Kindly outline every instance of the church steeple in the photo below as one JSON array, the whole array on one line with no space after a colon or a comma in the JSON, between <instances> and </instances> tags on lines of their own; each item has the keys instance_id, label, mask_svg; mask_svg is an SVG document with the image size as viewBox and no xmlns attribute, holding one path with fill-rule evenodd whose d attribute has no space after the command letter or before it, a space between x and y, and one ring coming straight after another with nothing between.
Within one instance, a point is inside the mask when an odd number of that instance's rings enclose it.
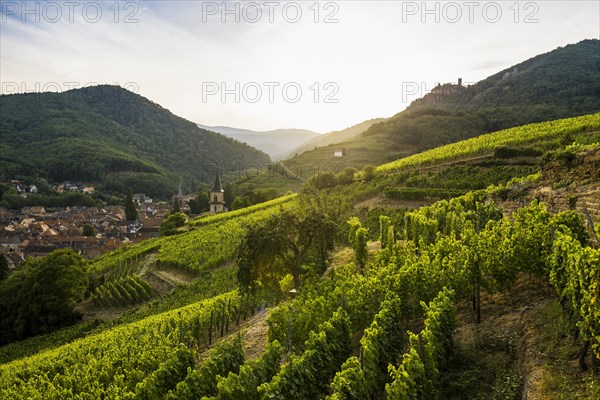
<instances>
[{"instance_id":1,"label":"church steeple","mask_svg":"<svg viewBox=\"0 0 600 400\"><path fill-rule=\"evenodd\" d=\"M218 193L223 191L219 174L217 169L215 176L214 184L211 192L215 193L216 192Z\"/></svg>"},{"instance_id":2,"label":"church steeple","mask_svg":"<svg viewBox=\"0 0 600 400\"><path fill-rule=\"evenodd\" d=\"M224 202L224 191L222 188L221 182L219 174L217 169L215 176L214 184L210 196L210 212L215 213L225 211Z\"/></svg>"}]
</instances>

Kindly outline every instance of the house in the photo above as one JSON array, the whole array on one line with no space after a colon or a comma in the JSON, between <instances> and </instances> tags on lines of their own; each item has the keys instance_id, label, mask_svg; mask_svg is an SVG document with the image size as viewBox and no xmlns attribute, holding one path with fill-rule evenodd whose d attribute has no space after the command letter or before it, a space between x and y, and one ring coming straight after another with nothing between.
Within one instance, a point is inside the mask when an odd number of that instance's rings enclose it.
<instances>
[{"instance_id":1,"label":"house","mask_svg":"<svg viewBox=\"0 0 600 400\"><path fill-rule=\"evenodd\" d=\"M69 247L68 245L63 245L61 247L59 243L51 243L45 240L33 239L32 240L28 240L23 243L22 249L24 257L35 257L44 256L60 248Z\"/></svg>"},{"instance_id":2,"label":"house","mask_svg":"<svg viewBox=\"0 0 600 400\"><path fill-rule=\"evenodd\" d=\"M30 207L24 207L21 212L26 215L28 216L32 216L41 217L46 215L46 211L44 207L40 206L32 206Z\"/></svg>"},{"instance_id":3,"label":"house","mask_svg":"<svg viewBox=\"0 0 600 400\"><path fill-rule=\"evenodd\" d=\"M334 157L340 158L344 156L344 151L342 150L336 150L334 153Z\"/></svg>"},{"instance_id":4,"label":"house","mask_svg":"<svg viewBox=\"0 0 600 400\"><path fill-rule=\"evenodd\" d=\"M25 260L24 256L22 252L12 252L8 253L3 254L6 258L8 262L9 269L13 269L19 266L20 263Z\"/></svg>"},{"instance_id":5,"label":"house","mask_svg":"<svg viewBox=\"0 0 600 400\"><path fill-rule=\"evenodd\" d=\"M86 194L93 194L95 191L94 187L88 186L86 187L84 187L81 191Z\"/></svg>"},{"instance_id":6,"label":"house","mask_svg":"<svg viewBox=\"0 0 600 400\"><path fill-rule=\"evenodd\" d=\"M0 247L4 248L8 250L16 251L21 245L22 241L18 238L19 237L14 235L4 236L4 235L0 237Z\"/></svg>"},{"instance_id":7,"label":"house","mask_svg":"<svg viewBox=\"0 0 600 400\"><path fill-rule=\"evenodd\" d=\"M79 191L79 187L71 182L65 182L63 185L65 191Z\"/></svg>"},{"instance_id":8,"label":"house","mask_svg":"<svg viewBox=\"0 0 600 400\"><path fill-rule=\"evenodd\" d=\"M134 193L132 197L134 201L135 202L139 205L145 203L145 201L146 197L144 193Z\"/></svg>"}]
</instances>

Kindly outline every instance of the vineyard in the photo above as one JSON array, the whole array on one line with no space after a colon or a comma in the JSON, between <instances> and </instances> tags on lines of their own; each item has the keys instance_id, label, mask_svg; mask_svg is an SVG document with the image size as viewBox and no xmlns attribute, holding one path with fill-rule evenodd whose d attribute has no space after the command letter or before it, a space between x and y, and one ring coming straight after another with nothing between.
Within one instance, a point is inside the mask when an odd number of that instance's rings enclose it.
<instances>
[{"instance_id":1,"label":"vineyard","mask_svg":"<svg viewBox=\"0 0 600 400\"><path fill-rule=\"evenodd\" d=\"M576 316L578 333L583 340L580 361L585 368L587 352L591 352L593 359L600 356L600 309L598 303L600 251L593 249L581 216L572 211L551 215L543 203L534 202L509 217L486 198L486 191L479 191L407 213L400 224L393 225L387 216L380 217L380 240L382 249L372 258L365 258L366 230L356 218L350 220L349 241L355 252L357 262L337 266L323 279L314 281L294 299L287 300L272 309L268 321L268 345L259 359L245 360L240 336L211 345L224 330L234 329L248 303L259 304L257 300L234 291L185 307L153 316L74 341L70 344L0 366L0 397L5 398L98 398L319 399L377 399L385 392L390 399L431 399L439 389L439 378L453 349L456 302L472 302L476 316L482 308L480 292L508 291L522 274L538 278L549 277L567 311ZM122 277L115 281L133 285L134 278ZM210 345L209 356L198 357Z\"/></svg>"},{"instance_id":2,"label":"vineyard","mask_svg":"<svg viewBox=\"0 0 600 400\"><path fill-rule=\"evenodd\" d=\"M92 269L98 273L109 272L132 263L138 264L146 254L158 252L157 262L163 266L179 268L190 273L197 273L211 269L231 259L245 226L264 219L284 208L290 208L294 206L295 195L290 195L254 206L226 213L197 218L190 222L191 229L177 235L148 240L135 245L131 245L97 258L92 265Z\"/></svg>"},{"instance_id":3,"label":"vineyard","mask_svg":"<svg viewBox=\"0 0 600 400\"><path fill-rule=\"evenodd\" d=\"M131 245L93 260L89 270L98 277L89 297L97 309L136 307L111 323L92 321L0 349L0 398L21 399L241 399L434 399L443 392L442 380L457 349L454 334L460 309L469 311L475 325L481 322L487 299L498 293L510 296L523 278L538 283L540 292L551 285L558 303L574 328L572 340L580 345L577 356L580 370L596 369L600 352L600 251L598 247L600 230L574 210L551 214L545 203L535 200L508 214L494 201L510 190L512 195L540 181L540 173L476 191L450 187L389 187L399 169L483 154L504 146L561 138L600 129L600 114L514 128L437 149L380 167L374 183L354 182L330 191L311 190L232 212L196 218L175 234ZM351 208L347 199L377 191L392 199L416 200L448 198L415 210L381 210L371 213ZM258 312L267 312L263 346L257 349L258 357L247 357L244 324ZM159 297L150 284L154 267L196 278ZM576 143L546 157L559 161L565 152L597 151L594 143ZM337 250L348 255L343 262L330 262L334 244L347 248ZM517 399L523 382L517 380L505 398Z\"/></svg>"},{"instance_id":4,"label":"vineyard","mask_svg":"<svg viewBox=\"0 0 600 400\"><path fill-rule=\"evenodd\" d=\"M143 301L148 300L152 297L153 291L149 284L137 275L127 275L127 276L107 283L97 288L92 296L92 300L95 305L101 307L106 307L125 306L135 304Z\"/></svg>"},{"instance_id":5,"label":"vineyard","mask_svg":"<svg viewBox=\"0 0 600 400\"><path fill-rule=\"evenodd\" d=\"M292 200L297 196L294 194L281 197L262 203L229 212L199 217L192 220L189 224L193 226L201 226L225 221L231 219L265 210L276 206L286 204Z\"/></svg>"},{"instance_id":6,"label":"vineyard","mask_svg":"<svg viewBox=\"0 0 600 400\"><path fill-rule=\"evenodd\" d=\"M600 114L591 114L584 116L526 125L486 134L459 142L446 145L378 166L375 170L379 173L390 173L404 169L430 165L436 163L450 162L457 159L482 156L486 154L490 154L502 147L516 146L564 137L568 135L600 129Z\"/></svg>"},{"instance_id":7,"label":"vineyard","mask_svg":"<svg viewBox=\"0 0 600 400\"><path fill-rule=\"evenodd\" d=\"M32 355L44 350L55 348L80 338L110 330L114 327L142 320L147 317L202 301L235 289L235 272L233 266L225 266L201 275L196 282L186 286L179 286L158 300L154 296L152 301L138 305L117 319L109 321L102 321L97 319L62 329L50 334L38 336L19 342L0 347L0 363L5 363ZM111 305L99 304L101 308L114 307Z\"/></svg>"}]
</instances>

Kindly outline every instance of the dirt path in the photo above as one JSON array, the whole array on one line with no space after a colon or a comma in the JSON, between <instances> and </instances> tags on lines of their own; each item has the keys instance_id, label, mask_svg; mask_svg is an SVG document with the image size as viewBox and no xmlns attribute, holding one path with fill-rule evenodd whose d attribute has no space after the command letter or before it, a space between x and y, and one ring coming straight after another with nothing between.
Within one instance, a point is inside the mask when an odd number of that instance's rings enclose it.
<instances>
[{"instance_id":1,"label":"dirt path","mask_svg":"<svg viewBox=\"0 0 600 400\"><path fill-rule=\"evenodd\" d=\"M149 269L150 269L151 264L153 267L156 263L157 255L156 253L151 253L153 254L150 254L145 258L143 266L139 274L142 277L147 274Z\"/></svg>"},{"instance_id":2,"label":"dirt path","mask_svg":"<svg viewBox=\"0 0 600 400\"><path fill-rule=\"evenodd\" d=\"M193 278L191 278L175 271L161 270L156 270L151 272L174 287L180 285L185 286L191 284Z\"/></svg>"},{"instance_id":3,"label":"dirt path","mask_svg":"<svg viewBox=\"0 0 600 400\"><path fill-rule=\"evenodd\" d=\"M268 339L268 326L267 321L269 314L269 310L263 310L250 317L244 321L238 326L234 324L230 325L229 332L225 334L222 338L216 338L211 347L224 340L230 340L237 334L241 333L243 340L243 345L245 356L245 360L252 360L257 358L264 352ZM198 354L198 361L200 362L208 356L209 348Z\"/></svg>"},{"instance_id":4,"label":"dirt path","mask_svg":"<svg viewBox=\"0 0 600 400\"><path fill-rule=\"evenodd\" d=\"M354 207L358 209L363 208L371 209L378 208L387 208L396 209L400 208L415 209L433 204L435 201L426 200L420 201L416 201L396 200L387 198L383 195L379 195L372 197L354 204Z\"/></svg>"},{"instance_id":5,"label":"dirt path","mask_svg":"<svg viewBox=\"0 0 600 400\"><path fill-rule=\"evenodd\" d=\"M244 347L246 360L252 360L258 358L263 353L268 341L268 326L267 321L269 313L268 311L263 311L250 318L254 320L249 324L245 326L242 324L241 329L244 340Z\"/></svg>"}]
</instances>

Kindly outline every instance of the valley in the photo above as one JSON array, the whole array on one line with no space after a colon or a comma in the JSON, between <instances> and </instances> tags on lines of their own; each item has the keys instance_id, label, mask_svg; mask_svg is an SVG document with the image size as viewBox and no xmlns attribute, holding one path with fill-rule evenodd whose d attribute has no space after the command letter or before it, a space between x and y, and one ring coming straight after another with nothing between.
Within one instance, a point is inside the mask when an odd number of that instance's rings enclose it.
<instances>
[{"instance_id":1,"label":"valley","mask_svg":"<svg viewBox=\"0 0 600 400\"><path fill-rule=\"evenodd\" d=\"M301 128L262 131L195 124L140 95L116 86L102 85L55 93L0 95L0 200L0 398L7 399L398 400L600 399L600 40L587 39L532 57L465 87L461 81L440 86L389 118L376 118L322 135ZM38 249L45 242L61 242L56 248ZM438 96L444 90L467 97ZM204 102L206 120L216 120Z\"/></svg>"}]
</instances>

